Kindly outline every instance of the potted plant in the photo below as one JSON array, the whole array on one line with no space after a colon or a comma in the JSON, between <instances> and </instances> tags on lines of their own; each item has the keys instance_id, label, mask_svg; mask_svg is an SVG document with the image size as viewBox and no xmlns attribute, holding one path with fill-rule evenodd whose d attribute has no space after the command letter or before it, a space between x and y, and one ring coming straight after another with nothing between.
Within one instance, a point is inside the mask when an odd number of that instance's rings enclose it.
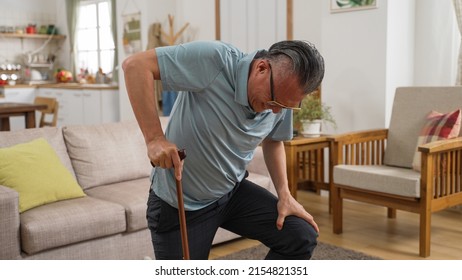
<instances>
[{"instance_id":1,"label":"potted plant","mask_svg":"<svg viewBox=\"0 0 462 280\"><path fill-rule=\"evenodd\" d=\"M331 107L321 102L320 98L316 96L308 95L303 99L301 104L301 108L298 112L294 112L294 119L295 127L300 127L301 133L305 136L319 136L321 132L321 123L330 123L336 129L336 122L331 112Z\"/></svg>"}]
</instances>

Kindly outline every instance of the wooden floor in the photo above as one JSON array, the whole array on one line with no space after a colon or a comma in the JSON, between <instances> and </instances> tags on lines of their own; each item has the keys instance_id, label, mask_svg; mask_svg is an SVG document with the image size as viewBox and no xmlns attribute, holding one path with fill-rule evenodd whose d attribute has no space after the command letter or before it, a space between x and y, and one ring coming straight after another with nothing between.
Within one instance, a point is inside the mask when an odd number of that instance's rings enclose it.
<instances>
[{"instance_id":1,"label":"wooden floor","mask_svg":"<svg viewBox=\"0 0 462 280\"><path fill-rule=\"evenodd\" d=\"M337 235L332 233L332 217L328 212L328 200L327 193L318 194L307 191L298 191L298 199L308 212L313 215L320 229L319 241L351 249L389 260L414 260L424 259L418 256L419 222L419 215L398 210L396 219L387 219L385 208L351 201L344 201L344 219L343 234ZM425 259L437 260L462 260L462 210L446 210L432 214L432 223L431 256ZM241 239L220 245L213 246L210 256L211 259L257 245L257 241L245 239Z\"/></svg>"}]
</instances>

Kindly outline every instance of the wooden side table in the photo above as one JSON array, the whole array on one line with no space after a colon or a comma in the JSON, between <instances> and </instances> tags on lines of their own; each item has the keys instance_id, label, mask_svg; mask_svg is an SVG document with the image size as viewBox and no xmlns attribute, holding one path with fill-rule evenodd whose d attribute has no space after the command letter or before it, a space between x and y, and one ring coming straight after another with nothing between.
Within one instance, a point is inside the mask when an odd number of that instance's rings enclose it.
<instances>
[{"instance_id":1,"label":"wooden side table","mask_svg":"<svg viewBox=\"0 0 462 280\"><path fill-rule=\"evenodd\" d=\"M315 186L317 192L319 193L321 189L329 190L329 186L328 182L325 182L324 170L325 158L324 153L325 149L329 150L329 142L326 135L322 135L318 137L311 137L295 136L292 140L284 142L286 156L287 172L290 191L294 198L297 198L297 191L299 183L304 183L308 182Z\"/></svg>"}]
</instances>

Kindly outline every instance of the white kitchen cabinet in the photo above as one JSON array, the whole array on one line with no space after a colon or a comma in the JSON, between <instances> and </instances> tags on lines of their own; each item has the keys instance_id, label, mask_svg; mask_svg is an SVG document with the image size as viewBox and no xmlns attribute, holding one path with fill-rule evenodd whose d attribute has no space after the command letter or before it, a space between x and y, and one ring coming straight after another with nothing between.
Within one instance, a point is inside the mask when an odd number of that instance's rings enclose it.
<instances>
[{"instance_id":1,"label":"white kitchen cabinet","mask_svg":"<svg viewBox=\"0 0 462 280\"><path fill-rule=\"evenodd\" d=\"M36 89L33 87L18 88L14 87L3 87L2 90L2 95L5 98L0 99L0 102L28 103L33 103L35 98L35 93ZM18 116L16 117L10 117L10 130L16 130L25 128L25 118L22 116Z\"/></svg>"},{"instance_id":2,"label":"white kitchen cabinet","mask_svg":"<svg viewBox=\"0 0 462 280\"><path fill-rule=\"evenodd\" d=\"M81 124L96 124L119 121L118 91L110 89L96 89L78 88L74 89L64 88L45 88L43 87L38 89L37 96L52 97L56 98L59 103L58 120L58 126Z\"/></svg>"},{"instance_id":3,"label":"white kitchen cabinet","mask_svg":"<svg viewBox=\"0 0 462 280\"><path fill-rule=\"evenodd\" d=\"M56 98L59 104L57 126L60 126L76 124L83 124L83 108L82 91L79 89L72 89L50 88L39 88L37 92L37 96L47 97L52 98Z\"/></svg>"},{"instance_id":4,"label":"white kitchen cabinet","mask_svg":"<svg viewBox=\"0 0 462 280\"><path fill-rule=\"evenodd\" d=\"M120 120L119 107L119 98L118 94L119 94L118 90L100 90L101 100L101 123L117 122Z\"/></svg>"},{"instance_id":5,"label":"white kitchen cabinet","mask_svg":"<svg viewBox=\"0 0 462 280\"><path fill-rule=\"evenodd\" d=\"M63 89L49 88L38 88L36 92L37 97L38 96L52 98L56 99L59 105L58 110L58 115L57 126L63 126L68 121L68 117L66 117L70 114L68 113L67 106L71 106L69 105L65 106L68 102L68 101L64 96L64 94ZM37 113L36 117L40 114L38 113Z\"/></svg>"},{"instance_id":6,"label":"white kitchen cabinet","mask_svg":"<svg viewBox=\"0 0 462 280\"><path fill-rule=\"evenodd\" d=\"M90 90L84 89L82 94L83 100L83 124L97 124L102 122L101 117L101 95L99 90Z\"/></svg>"},{"instance_id":7,"label":"white kitchen cabinet","mask_svg":"<svg viewBox=\"0 0 462 280\"><path fill-rule=\"evenodd\" d=\"M11 87L13 88L4 88L5 102L10 102L27 103L31 103L34 101L35 95L35 87L17 88L15 88Z\"/></svg>"},{"instance_id":8,"label":"white kitchen cabinet","mask_svg":"<svg viewBox=\"0 0 462 280\"><path fill-rule=\"evenodd\" d=\"M84 124L95 124L104 123L115 122L119 121L118 91L109 89L86 89L83 91L84 109Z\"/></svg>"},{"instance_id":9,"label":"white kitchen cabinet","mask_svg":"<svg viewBox=\"0 0 462 280\"><path fill-rule=\"evenodd\" d=\"M63 109L66 114L63 124L68 125L85 124L84 119L84 109L83 94L82 90L78 89L65 89L62 93L62 99L65 103L63 105Z\"/></svg>"}]
</instances>

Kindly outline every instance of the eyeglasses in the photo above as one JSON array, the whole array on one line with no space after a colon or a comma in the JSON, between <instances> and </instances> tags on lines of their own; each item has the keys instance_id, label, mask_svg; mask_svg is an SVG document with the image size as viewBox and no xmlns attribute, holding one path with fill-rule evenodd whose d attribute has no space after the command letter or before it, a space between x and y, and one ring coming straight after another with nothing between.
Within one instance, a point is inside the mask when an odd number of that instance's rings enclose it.
<instances>
[{"instance_id":1,"label":"eyeglasses","mask_svg":"<svg viewBox=\"0 0 462 280\"><path fill-rule=\"evenodd\" d=\"M299 107L293 107L287 106L276 101L275 102L274 91L274 87L273 80L272 69L271 64L269 64L270 72L270 85L271 101L269 101L268 100L267 105L280 107L280 108L293 110L294 111L298 111L302 109L300 107L301 103L300 101Z\"/></svg>"}]
</instances>

